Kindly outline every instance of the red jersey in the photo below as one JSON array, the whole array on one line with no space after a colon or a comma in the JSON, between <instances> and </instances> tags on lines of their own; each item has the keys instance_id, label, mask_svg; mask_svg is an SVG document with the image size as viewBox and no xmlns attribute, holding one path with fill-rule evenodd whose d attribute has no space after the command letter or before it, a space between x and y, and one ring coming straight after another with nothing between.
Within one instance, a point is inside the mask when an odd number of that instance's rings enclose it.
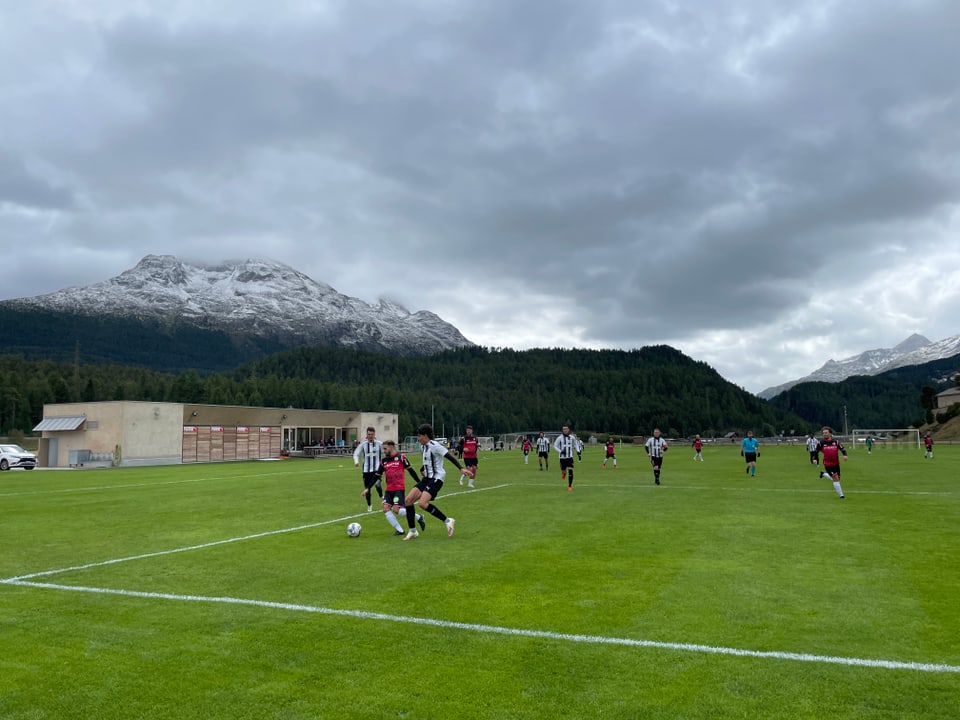
<instances>
[{"instance_id":1,"label":"red jersey","mask_svg":"<svg viewBox=\"0 0 960 720\"><path fill-rule=\"evenodd\" d=\"M695 439L693 443L693 448L698 452L702 450L702 443L701 439Z\"/></svg>"},{"instance_id":2,"label":"red jersey","mask_svg":"<svg viewBox=\"0 0 960 720\"><path fill-rule=\"evenodd\" d=\"M522 446L522 450L525 452L529 452L531 448L531 444L529 440L525 439Z\"/></svg>"},{"instance_id":3,"label":"red jersey","mask_svg":"<svg viewBox=\"0 0 960 720\"><path fill-rule=\"evenodd\" d=\"M841 443L835 439L828 440L819 440L817 451L823 454L823 466L838 466L840 462L840 455L847 456L847 452Z\"/></svg>"},{"instance_id":4,"label":"red jersey","mask_svg":"<svg viewBox=\"0 0 960 720\"><path fill-rule=\"evenodd\" d=\"M386 488L388 491L395 490L405 490L405 480L404 476L405 472L410 472L413 478L418 481L416 473L407 459L405 455L398 453L390 457L384 456L381 461L382 474L386 476Z\"/></svg>"},{"instance_id":5,"label":"red jersey","mask_svg":"<svg viewBox=\"0 0 960 720\"><path fill-rule=\"evenodd\" d=\"M463 452L463 459L476 459L478 450L479 442L478 438L474 436L471 436L462 438Z\"/></svg>"},{"instance_id":6,"label":"red jersey","mask_svg":"<svg viewBox=\"0 0 960 720\"><path fill-rule=\"evenodd\" d=\"M606 444L606 457L613 457L615 454L615 444L613 440L608 440Z\"/></svg>"}]
</instances>

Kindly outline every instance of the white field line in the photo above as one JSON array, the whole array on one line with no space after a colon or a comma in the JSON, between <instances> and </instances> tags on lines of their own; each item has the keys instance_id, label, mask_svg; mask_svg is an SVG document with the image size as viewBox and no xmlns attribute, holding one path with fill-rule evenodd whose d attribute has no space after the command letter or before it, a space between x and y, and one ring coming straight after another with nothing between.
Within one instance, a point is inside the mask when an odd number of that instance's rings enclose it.
<instances>
[{"instance_id":1,"label":"white field line","mask_svg":"<svg viewBox=\"0 0 960 720\"><path fill-rule=\"evenodd\" d=\"M382 620L489 634L536 638L567 642L659 649L685 652L873 668L936 673L960 673L960 666L937 663L923 663L775 651L763 651L688 643L678 643L648 640L562 633L447 621L434 619L327 608L316 606L238 598L186 595L34 582L30 579L75 571L96 568L129 561L169 555L304 530L367 516L368 512L284 529L269 531L192 546L23 575L0 580L3 585L173 601L227 604L338 616L367 620ZM513 485L503 484L449 493L444 496L449 497L506 488Z\"/></svg>"},{"instance_id":2,"label":"white field line","mask_svg":"<svg viewBox=\"0 0 960 720\"><path fill-rule=\"evenodd\" d=\"M366 517L372 513L363 512L337 518L286 528L268 531L184 547L95 562L62 568L31 573L0 580L0 584L11 584L34 578L51 576L68 572L84 570L132 561L171 555L272 536L297 532L332 524ZM509 487L508 484L483 488L477 488L444 494L446 498Z\"/></svg>"},{"instance_id":3,"label":"white field line","mask_svg":"<svg viewBox=\"0 0 960 720\"><path fill-rule=\"evenodd\" d=\"M764 651L689 643L681 643L590 635L574 634L447 621L431 618L391 615L380 613L329 608L307 605L228 597L201 596L39 583L8 579L4 584L54 590L183 602L227 604L296 612L302 612L366 620L400 622L409 624L479 633L542 639L561 642L657 649L680 652L790 661L857 667L936 673L960 673L960 666L937 663L924 663L776 651Z\"/></svg>"},{"instance_id":4,"label":"white field line","mask_svg":"<svg viewBox=\"0 0 960 720\"><path fill-rule=\"evenodd\" d=\"M662 486L655 486L652 482L630 483L597 483L588 481L584 483L574 483L574 489L587 489L597 487L627 489L631 491L642 490L661 493L676 490L710 491L714 490L751 493L834 494L833 485L825 485L821 489L807 488L747 487L741 486L697 486L669 484L664 480ZM906 491L855 489L844 491L853 495L881 495L954 497L957 493L946 491ZM521 483L525 487L552 487L561 489L566 486L559 482L553 483ZM845 482L844 487L849 487L851 483Z\"/></svg>"},{"instance_id":5,"label":"white field line","mask_svg":"<svg viewBox=\"0 0 960 720\"><path fill-rule=\"evenodd\" d=\"M18 492L0 493L0 497L13 497L47 495L108 491L118 489L130 489L153 488L174 485L225 480L239 481L249 478L260 478L276 476L289 476L293 475L326 473L336 471L332 469L305 471L296 473L284 472L259 473L246 475L239 475L204 477L180 480L151 483L138 483L70 488Z\"/></svg>"}]
</instances>

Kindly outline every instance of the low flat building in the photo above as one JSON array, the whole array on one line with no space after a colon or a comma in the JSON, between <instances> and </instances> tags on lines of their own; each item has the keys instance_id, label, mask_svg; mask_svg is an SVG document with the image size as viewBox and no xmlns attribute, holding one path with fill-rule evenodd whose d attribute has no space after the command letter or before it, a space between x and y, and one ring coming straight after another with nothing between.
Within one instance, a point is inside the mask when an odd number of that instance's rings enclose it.
<instances>
[{"instance_id":1,"label":"low flat building","mask_svg":"<svg viewBox=\"0 0 960 720\"><path fill-rule=\"evenodd\" d=\"M39 467L118 466L137 466L229 461L272 458L285 454L316 456L350 454L369 426L374 427L380 440L398 440L398 417L396 413L234 406L134 401L44 404L43 419L33 430L42 433L37 454Z\"/></svg>"}]
</instances>

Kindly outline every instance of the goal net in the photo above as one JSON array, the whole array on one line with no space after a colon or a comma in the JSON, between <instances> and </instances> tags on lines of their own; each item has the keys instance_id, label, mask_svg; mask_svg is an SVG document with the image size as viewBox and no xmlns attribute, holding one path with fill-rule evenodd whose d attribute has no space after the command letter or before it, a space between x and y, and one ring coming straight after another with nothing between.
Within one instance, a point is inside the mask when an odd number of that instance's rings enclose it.
<instances>
[{"instance_id":1,"label":"goal net","mask_svg":"<svg viewBox=\"0 0 960 720\"><path fill-rule=\"evenodd\" d=\"M874 450L922 448L920 430L913 428L896 428L892 429L855 429L851 431L852 449L856 450L863 449Z\"/></svg>"}]
</instances>

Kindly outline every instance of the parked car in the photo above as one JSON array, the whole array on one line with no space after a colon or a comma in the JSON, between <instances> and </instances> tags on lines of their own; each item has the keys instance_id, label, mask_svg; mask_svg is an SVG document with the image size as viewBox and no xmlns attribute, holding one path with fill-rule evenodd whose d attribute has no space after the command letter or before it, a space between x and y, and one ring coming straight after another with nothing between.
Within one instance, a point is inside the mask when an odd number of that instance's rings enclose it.
<instances>
[{"instance_id":1,"label":"parked car","mask_svg":"<svg viewBox=\"0 0 960 720\"><path fill-rule=\"evenodd\" d=\"M14 444L0 444L0 471L6 471L15 468L22 468L26 470L31 470L35 468L37 463L36 456L18 445Z\"/></svg>"}]
</instances>

